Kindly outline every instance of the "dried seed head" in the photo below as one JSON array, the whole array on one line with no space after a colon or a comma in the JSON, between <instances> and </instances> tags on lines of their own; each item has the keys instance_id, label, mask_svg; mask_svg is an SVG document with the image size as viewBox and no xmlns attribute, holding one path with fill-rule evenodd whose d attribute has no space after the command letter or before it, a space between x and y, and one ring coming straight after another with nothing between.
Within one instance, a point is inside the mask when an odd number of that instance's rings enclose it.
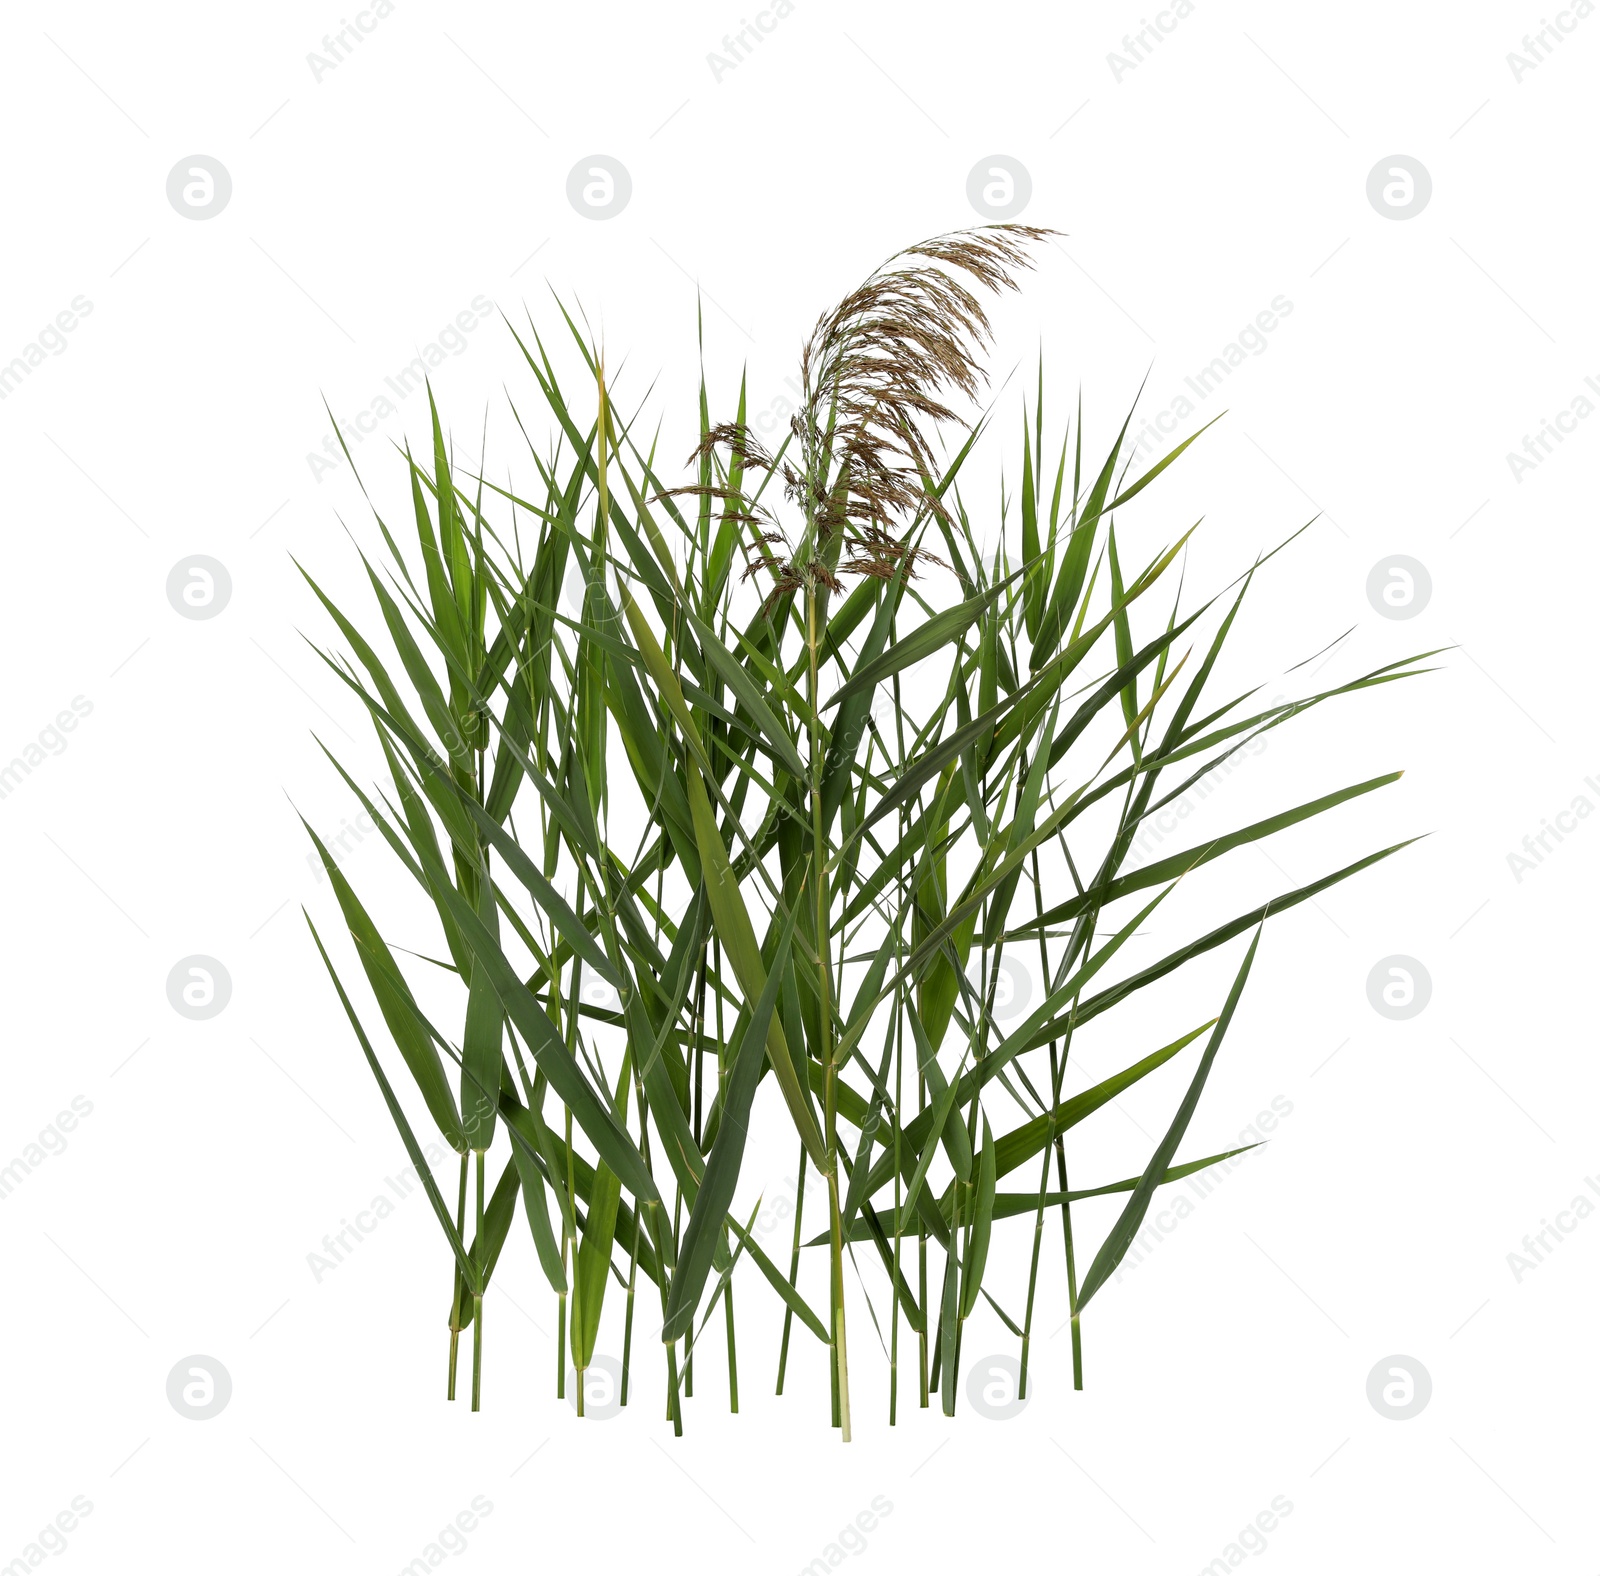
<instances>
[{"instance_id":1,"label":"dried seed head","mask_svg":"<svg viewBox=\"0 0 1600 1576\"><path fill-rule=\"evenodd\" d=\"M803 406L792 422L801 453L803 476L784 468L789 490L815 523L819 549L840 531L854 554L845 567L861 573L892 572L902 558L918 556L894 535L895 524L927 508L945 512L926 486L934 467L929 431L942 422L962 419L945 402L952 393L973 401L987 379L977 356L993 335L982 302L960 276L993 293L1017 288L1014 273L1033 264L1026 248L1053 232L1031 226L996 225L935 237L899 252L819 320L802 353ZM893 267L904 258L929 260Z\"/></svg>"},{"instance_id":2,"label":"dried seed head","mask_svg":"<svg viewBox=\"0 0 1600 1576\"><path fill-rule=\"evenodd\" d=\"M886 580L902 567L913 576L919 561L943 562L899 535L925 508L950 518L927 484L936 467L929 437L934 426L963 419L944 402L953 395L973 401L988 380L978 358L992 334L981 300L960 276L993 293L1017 288L1014 273L1033 265L1027 248L1055 232L1031 226L999 224L934 237L896 253L818 321L801 354L802 408L790 421L800 462L780 467L787 497L804 508L812 544L803 565L758 547L745 575L765 570L774 576L773 598L806 585L842 588L833 568ZM707 430L689 458L695 462L724 446L746 466L771 472L776 463L745 425L727 422ZM701 486L675 489L673 493L720 497L732 519L775 521L728 489ZM758 542L784 541L766 534Z\"/></svg>"},{"instance_id":3,"label":"dried seed head","mask_svg":"<svg viewBox=\"0 0 1600 1576\"><path fill-rule=\"evenodd\" d=\"M688 458L691 463L707 456L718 446L725 446L738 457L746 468L757 468L769 471L773 468L773 459L744 423L722 423L707 430Z\"/></svg>"}]
</instances>

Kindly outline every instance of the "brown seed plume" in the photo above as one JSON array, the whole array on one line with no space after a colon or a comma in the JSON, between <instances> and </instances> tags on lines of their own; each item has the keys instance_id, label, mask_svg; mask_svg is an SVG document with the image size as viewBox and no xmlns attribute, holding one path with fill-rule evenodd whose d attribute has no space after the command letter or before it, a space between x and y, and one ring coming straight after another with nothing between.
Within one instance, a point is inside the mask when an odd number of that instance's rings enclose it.
<instances>
[{"instance_id":1,"label":"brown seed plume","mask_svg":"<svg viewBox=\"0 0 1600 1576\"><path fill-rule=\"evenodd\" d=\"M1001 223L937 236L897 252L817 322L801 353L802 408L791 420L798 457L780 468L788 498L802 507L811 531L807 562L774 551L785 539L766 531L748 551L747 575L766 570L774 579L773 597L809 584L840 588L835 570L887 579L903 566L913 575L918 561L939 559L903 539L903 532L924 508L946 514L927 484L936 469L930 435L943 422L965 423L947 400L975 401L988 379L979 359L993 335L979 292L1018 289L1015 273L1034 266L1028 248L1056 232L1036 227ZM744 424L726 423L707 430L690 459L696 461L720 445L736 455L745 467L772 472L776 463ZM708 494L726 501L733 518L751 518L737 496L724 489L685 487L676 494ZM763 507L761 524L777 524Z\"/></svg>"},{"instance_id":2,"label":"brown seed plume","mask_svg":"<svg viewBox=\"0 0 1600 1576\"><path fill-rule=\"evenodd\" d=\"M895 528L927 506L943 512L926 485L935 468L930 434L941 423L962 421L946 401L956 396L972 402L988 379L978 358L993 334L977 288L996 293L1017 288L1015 273L1033 265L1027 248L1054 232L1026 225L995 225L938 236L897 253L819 320L801 355L804 406L793 420L802 465L785 469L790 492L816 521L819 552L841 530L852 556L845 566L859 572L891 572L901 558L918 552L901 544Z\"/></svg>"}]
</instances>

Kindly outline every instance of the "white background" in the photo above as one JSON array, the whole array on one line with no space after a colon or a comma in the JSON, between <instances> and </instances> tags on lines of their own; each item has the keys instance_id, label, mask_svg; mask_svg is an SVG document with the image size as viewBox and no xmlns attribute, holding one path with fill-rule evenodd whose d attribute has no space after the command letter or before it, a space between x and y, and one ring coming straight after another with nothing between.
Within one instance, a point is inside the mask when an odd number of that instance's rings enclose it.
<instances>
[{"instance_id":1,"label":"white background","mask_svg":"<svg viewBox=\"0 0 1600 1576\"><path fill-rule=\"evenodd\" d=\"M1538 8L1199 4L1131 71L1107 63L1145 14L1133 6L854 7L804 0L720 81L706 59L749 12L707 5L542 8L404 1L320 81L306 59L348 13L298 1L268 7L8 7L0 133L6 152L0 362L11 359L80 294L93 308L0 405L6 559L0 759L21 755L78 696L93 709L0 803L6 1026L0 1164L22 1154L77 1096L93 1111L0 1202L7 1296L0 1320L0 1565L81 1494L93 1505L56 1557L84 1570L399 1572L478 1494L494 1506L452 1567L801 1571L879 1494L894 1506L849 1564L895 1571L995 1561L1179 1576L1206 1568L1277 1495L1293 1503L1256 1560L1291 1571L1596 1569L1593 1316L1600 1224L1588 1219L1518 1281L1506 1257L1599 1173L1591 970L1600 827L1585 819L1518 881L1506 857L1600 780L1590 655L1596 434L1588 421L1519 481L1506 457L1597 378L1591 129L1600 23L1561 11L1571 36L1519 79L1508 62ZM999 466L1042 345L1053 429L1082 384L1092 448L1107 445L1147 369L1157 409L1280 294L1294 309L1196 417L1229 412L1125 525L1149 554L1203 513L1189 583L1211 590L1315 514L1322 518L1263 578L1231 662L1240 681L1292 693L1282 670L1355 626L1319 682L1447 644L1442 671L1302 718L1232 782L1217 827L1394 767L1406 779L1219 875L1182 917L1213 920L1403 835L1431 838L1275 925L1184 1152L1222 1149L1277 1096L1293 1116L1085 1316L1088 1388L1073 1394L1058 1270L1044 1274L1033 1400L1013 1422L903 1408L893 1432L866 1306L853 1305L857 1442L830 1433L820 1348L797 1348L789 1396L774 1399L771 1323L741 1342L742 1415L730 1418L713 1336L681 1442L665 1426L653 1352L628 1412L584 1427L552 1396L554 1311L519 1223L489 1302L485 1412L443 1403L448 1257L424 1203L409 1201L319 1283L306 1259L405 1159L296 913L332 914L290 803L332 830L352 808L310 734L371 769L361 718L299 634L327 635L289 555L360 608L355 549L376 535L350 473L312 474L332 410L348 418L477 297L560 335L554 292L587 310L634 392L671 409L694 397L696 280L717 414L748 364L753 411L774 407L814 316L903 243L972 222L967 173L997 153L1031 172L1027 220L1065 232L998 316ZM503 323L485 319L433 376L457 443L506 469L516 455L502 384L530 411L531 383ZM1098 1119L1079 1174L1106 1180L1138 1168L1182 1088L1154 1078ZM222 1015L191 1023L167 1005L167 972L191 953L223 961L234 993ZM194 553L226 565L233 595L221 617L190 622L167 603L168 571ZM1368 971L1394 953L1420 960L1433 981L1427 1010L1397 1023L1368 1005ZM1381 618L1365 595L1369 571L1395 553L1428 567L1432 599L1411 621ZM568 171L600 152L632 173L626 211L596 223L567 202ZM191 1353L228 1369L231 1403L202 1423L167 1404L167 1373ZM227 167L231 202L201 223L168 204L168 171L197 152ZM1431 173L1428 207L1398 223L1368 202L1368 171L1398 153ZM1395 1353L1432 1375L1428 1408L1397 1422L1368 1404L1368 1372ZM418 395L357 450L377 494L398 500L392 440L427 441ZM1234 955L1174 987L1151 1025L1184 1027L1214 1012ZM776 1196L794 1163L776 1117L747 1182ZM352 880L382 892L388 863L371 838L350 854ZM973 1320L965 1351L1012 1350L1000 1327ZM1099 1076L1159 1042L1105 1040ZM772 1298L741 1277L741 1321Z\"/></svg>"}]
</instances>

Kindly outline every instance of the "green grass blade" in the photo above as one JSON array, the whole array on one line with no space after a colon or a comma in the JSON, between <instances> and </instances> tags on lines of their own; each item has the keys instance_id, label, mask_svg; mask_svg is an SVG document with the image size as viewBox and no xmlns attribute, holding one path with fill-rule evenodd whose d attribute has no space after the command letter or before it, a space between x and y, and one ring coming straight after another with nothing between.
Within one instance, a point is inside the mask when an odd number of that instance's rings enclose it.
<instances>
[{"instance_id":1,"label":"green grass blade","mask_svg":"<svg viewBox=\"0 0 1600 1576\"><path fill-rule=\"evenodd\" d=\"M1120 1263L1140 1228L1155 1189L1164 1175L1194 1113L1207 1078L1231 1022L1256 955L1261 933L1260 927L1253 938L1185 1096L1168 1129L1122 1213L1095 1258L1080 1288L1078 1307L1084 1308Z\"/></svg>"}]
</instances>

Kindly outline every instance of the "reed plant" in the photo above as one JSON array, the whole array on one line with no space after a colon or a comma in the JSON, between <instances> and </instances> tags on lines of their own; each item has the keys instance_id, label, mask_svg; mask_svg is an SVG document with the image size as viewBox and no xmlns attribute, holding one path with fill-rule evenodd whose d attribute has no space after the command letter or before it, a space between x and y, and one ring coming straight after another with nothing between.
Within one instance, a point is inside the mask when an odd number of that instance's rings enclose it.
<instances>
[{"instance_id":1,"label":"reed plant","mask_svg":"<svg viewBox=\"0 0 1600 1576\"><path fill-rule=\"evenodd\" d=\"M482 1394L485 1291L511 1238L532 1252L558 1308L555 1390L574 1372L578 1413L603 1327L621 1336L623 1404L636 1394L641 1350L660 1339L663 1413L680 1433L694 1347L720 1308L731 1406L739 1406L734 1284L780 1300L779 1393L796 1339L826 1349L832 1424L851 1438L853 1353L846 1300L863 1299L889 1364L888 1422L896 1421L903 1370L920 1405L956 1412L964 1328L982 1302L1014 1341L1025 1388L1044 1253L1062 1255L1075 1385L1082 1387L1082 1317L1128 1250L1159 1188L1235 1154L1183 1155L1184 1138L1248 980L1266 922L1405 847L1398 842L1144 955L1130 940L1166 923L1162 904L1190 872L1392 783L1398 772L1347 785L1157 859L1130 858L1142 828L1253 743L1328 701L1419 673L1428 652L1288 701L1209 692L1265 556L1192 610L1177 588L1188 533L1138 562L1117 527L1193 438L1134 476L1125 423L1106 455L1085 465L1082 409L1047 443L1043 368L1023 414L1020 453L998 501L969 509L960 481L991 416L963 419L983 394L988 297L1013 288L1045 231L1003 224L934 238L892 257L817 322L800 356L801 407L770 449L747 421L745 391L715 420L703 371L686 471L660 460L640 413L619 410L598 347L562 308L576 380L565 383L536 329L517 333L539 415L514 407L529 482L501 484L456 458L432 400L431 453L402 452L412 518L401 533L376 514L384 561L363 561L378 617L362 626L306 577L340 638L321 653L373 722L383 786L328 757L417 888L439 938L428 953L398 944L399 915L373 915L328 847L308 825L373 1006L356 1007L316 921L311 935L447 1243L449 1286L418 1283L447 1306L451 1398L469 1332L472 1409ZM1186 1051L1194 1065L1170 1125L1136 1176L1082 1186L1071 1152L1075 1127ZM757 1101L782 1106L800 1168L791 1252L775 1260L734 1205ZM1213 1015L1132 1056L1116 1008L1219 948L1238 962ZM1122 1049L1120 1072L1066 1092L1079 1037ZM996 1013L1003 972L1035 970L1042 998L1023 1018ZM458 1156L453 1199L423 1159L430 1126ZM1084 1241L1081 1200L1122 1200L1104 1240ZM826 1300L799 1285L806 1255L826 1260ZM803 1221L807 1168L825 1191L825 1218ZM1002 1275L993 1235L1012 1229L1023 1247Z\"/></svg>"}]
</instances>

